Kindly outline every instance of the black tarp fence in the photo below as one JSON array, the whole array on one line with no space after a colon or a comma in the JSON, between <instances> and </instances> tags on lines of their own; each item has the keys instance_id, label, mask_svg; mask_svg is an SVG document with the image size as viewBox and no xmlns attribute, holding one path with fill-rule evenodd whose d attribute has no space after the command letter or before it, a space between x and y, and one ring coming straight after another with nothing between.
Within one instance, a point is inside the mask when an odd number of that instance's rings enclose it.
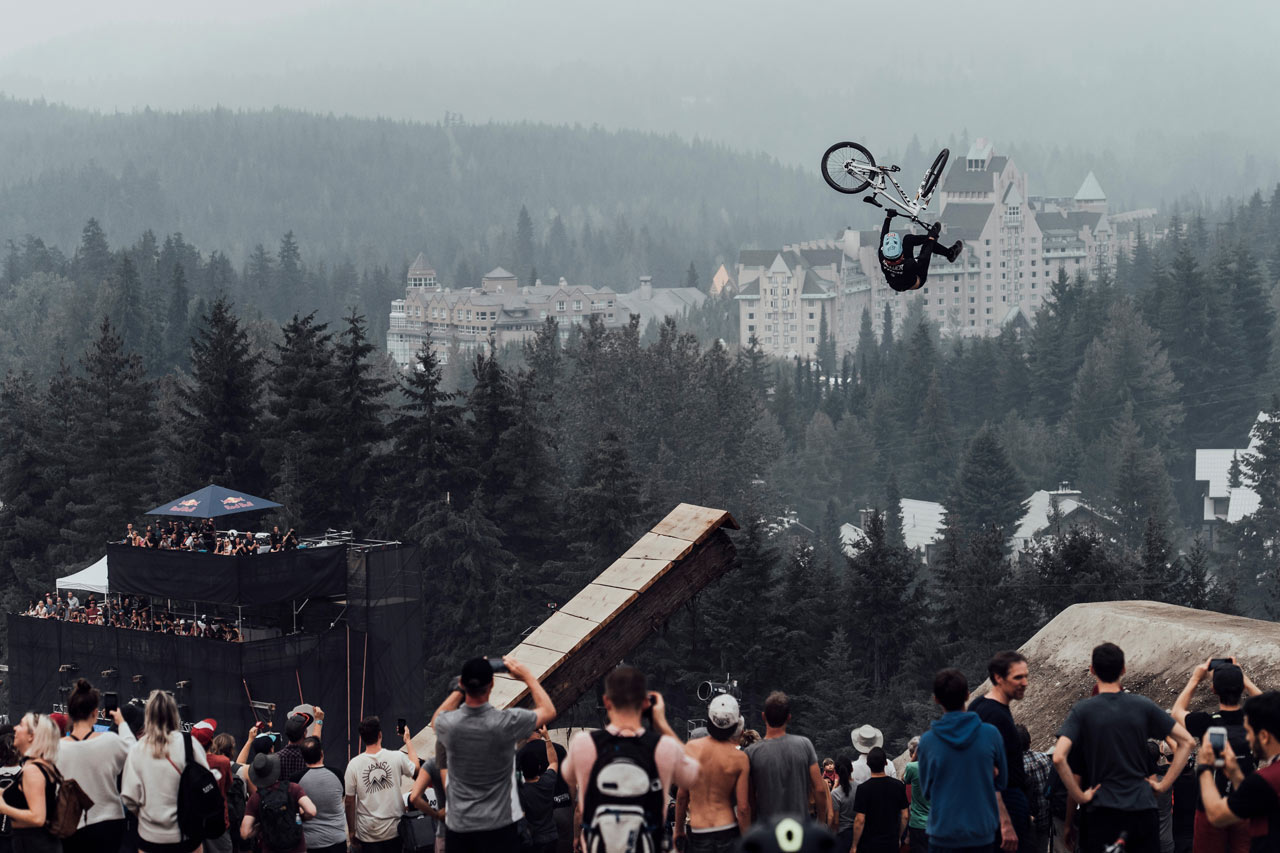
<instances>
[{"instance_id":1,"label":"black tarp fence","mask_svg":"<svg viewBox=\"0 0 1280 853\"><path fill-rule=\"evenodd\" d=\"M393 730L396 717L405 717L416 731L440 697L425 698L421 550L415 546L352 550L349 563L346 548L322 549L339 554L343 588L352 587L344 609L333 603L331 616L309 611L308 629L280 638L240 643L10 615L8 622L10 719L30 709L47 712L65 703L66 692L78 677L85 677L100 690L116 692L122 705L134 698L146 699L152 689L171 690L182 709L186 726L210 716L241 745L255 718L249 700L276 704L275 727L281 731L287 710L302 702L319 705L327 712L322 738L328 762L338 764L360 750L357 726L362 715L380 715L388 747L400 746ZM193 590L184 587L182 598L194 597ZM62 665L75 666L75 671L58 672ZM219 561L235 561L230 557L211 557ZM115 562L111 566L114 593Z\"/></svg>"},{"instance_id":2,"label":"black tarp fence","mask_svg":"<svg viewBox=\"0 0 1280 853\"><path fill-rule=\"evenodd\" d=\"M226 556L205 553L138 548L121 544L108 544L107 551L110 589L112 593L139 594L160 598L249 606L302 600L312 597L340 597L346 594L347 576L347 548L341 545L309 548L250 556Z\"/></svg>"},{"instance_id":3,"label":"black tarp fence","mask_svg":"<svg viewBox=\"0 0 1280 853\"><path fill-rule=\"evenodd\" d=\"M31 709L46 713L64 706L68 690L78 677L86 678L101 691L117 692L121 706L135 698L145 700L153 689L170 690L181 707L184 728L210 716L241 745L256 717L249 700L277 705L272 721L280 732L288 710L304 701L324 708L327 716L321 740L336 764L359 748L354 739L359 708L348 710L348 697L359 693L364 674L355 652L364 646L364 634L341 624L323 634L302 634L248 643L237 643L17 616L9 618L10 719ZM349 672L346 650L348 641L354 650ZM72 671L59 672L63 665L76 668Z\"/></svg>"}]
</instances>

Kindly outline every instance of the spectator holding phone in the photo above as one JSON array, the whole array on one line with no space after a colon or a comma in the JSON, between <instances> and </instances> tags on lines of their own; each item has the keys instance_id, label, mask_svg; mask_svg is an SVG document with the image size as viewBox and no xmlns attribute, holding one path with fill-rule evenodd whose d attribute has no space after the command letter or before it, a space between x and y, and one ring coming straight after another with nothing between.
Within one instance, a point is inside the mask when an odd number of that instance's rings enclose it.
<instances>
[{"instance_id":1,"label":"spectator holding phone","mask_svg":"<svg viewBox=\"0 0 1280 853\"><path fill-rule=\"evenodd\" d=\"M413 779L418 765L417 755L411 741L406 737L407 753L382 748L383 737L380 720L376 716L363 719L358 726L364 751L349 762L344 775L345 800L348 830L355 849L364 853L399 853L404 849L398 833L400 817L405 813L404 797L401 792L402 780ZM396 733L404 736L408 733L403 730Z\"/></svg>"},{"instance_id":2,"label":"spectator holding phone","mask_svg":"<svg viewBox=\"0 0 1280 853\"><path fill-rule=\"evenodd\" d=\"M75 780L93 802L84 817L81 827L69 838L63 840L63 853L91 853L104 850L118 850L126 832L125 811L119 795L118 780L130 751L137 740L117 708L110 709L110 715L120 733L95 731L100 694L87 680L81 678L76 681L66 701L72 729L61 742L56 764L63 778Z\"/></svg>"},{"instance_id":3,"label":"spectator holding phone","mask_svg":"<svg viewBox=\"0 0 1280 853\"><path fill-rule=\"evenodd\" d=\"M519 850L520 844L517 822L524 816L514 786L513 765L516 745L555 718L555 709L548 694L528 669L510 656L500 659L473 658L463 665L458 685L434 720L438 749L448 754L448 806L446 814L446 849L452 853L497 850ZM532 697L535 709L516 708L498 709L489 703L495 671L502 671L525 683Z\"/></svg>"},{"instance_id":4,"label":"spectator holding phone","mask_svg":"<svg viewBox=\"0 0 1280 853\"><path fill-rule=\"evenodd\" d=\"M1248 748L1259 770L1247 776L1241 769L1239 759L1228 738L1222 737L1219 745L1214 743L1214 733L1210 732L1204 739L1196 769L1206 819L1215 827L1224 828L1247 822L1251 827L1251 850L1255 853L1271 853L1280 849L1280 751L1280 692L1271 691L1248 699L1243 708ZM1234 789L1225 797L1220 793L1214 777L1219 768L1226 774Z\"/></svg>"},{"instance_id":5,"label":"spectator holding phone","mask_svg":"<svg viewBox=\"0 0 1280 853\"><path fill-rule=\"evenodd\" d=\"M1247 775L1253 771L1253 764L1247 743L1242 698L1246 695L1257 696L1262 693L1237 664L1234 657L1211 659L1195 668L1187 684L1175 701L1171 712L1174 719L1183 725L1194 739L1201 740L1210 728L1220 726L1226 728L1242 774ZM1208 820L1202 802L1197 804L1193 834L1193 853L1246 853L1250 843L1250 830L1247 824L1237 824L1221 829ZM1197 688L1207 680L1211 681L1212 691L1218 699L1218 709L1214 711L1188 711ZM1230 784L1225 771L1214 773L1219 793L1225 796Z\"/></svg>"}]
</instances>

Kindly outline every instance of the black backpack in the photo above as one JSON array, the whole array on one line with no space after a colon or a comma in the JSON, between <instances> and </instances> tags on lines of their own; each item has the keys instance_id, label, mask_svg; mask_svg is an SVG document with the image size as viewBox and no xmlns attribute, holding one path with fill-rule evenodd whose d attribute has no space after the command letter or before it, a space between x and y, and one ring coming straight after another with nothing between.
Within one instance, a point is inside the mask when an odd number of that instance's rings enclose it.
<instances>
[{"instance_id":1,"label":"black backpack","mask_svg":"<svg viewBox=\"0 0 1280 853\"><path fill-rule=\"evenodd\" d=\"M261 835L264 847L269 850L284 851L291 850L301 842L303 835L302 828L297 819L297 809L289 796L287 782L280 781L270 787L259 790L260 804L258 819L261 825Z\"/></svg>"},{"instance_id":2,"label":"black backpack","mask_svg":"<svg viewBox=\"0 0 1280 853\"><path fill-rule=\"evenodd\" d=\"M598 754L588 780L584 806L586 853L656 853L662 849L661 838L663 828L666 798L656 764L655 753L661 735L651 730L638 737L619 737L602 730L591 734Z\"/></svg>"},{"instance_id":3,"label":"black backpack","mask_svg":"<svg viewBox=\"0 0 1280 853\"><path fill-rule=\"evenodd\" d=\"M246 782L237 774L242 765L231 761L231 777L226 797L228 816L228 830L233 842L233 850L243 849L243 845L240 835L240 828L246 810L248 796Z\"/></svg>"},{"instance_id":4,"label":"black backpack","mask_svg":"<svg viewBox=\"0 0 1280 853\"><path fill-rule=\"evenodd\" d=\"M1242 723L1234 724L1228 724L1224 722L1222 714L1220 711L1210 714L1210 726L1223 726L1227 732L1227 740L1236 756L1240 769L1246 776L1253 772L1254 768L1253 754L1249 746L1245 729ZM1231 791L1231 785L1223 771L1215 771L1215 776L1220 790L1225 793Z\"/></svg>"},{"instance_id":5,"label":"black backpack","mask_svg":"<svg viewBox=\"0 0 1280 853\"><path fill-rule=\"evenodd\" d=\"M178 825L185 839L216 839L226 831L225 802L213 773L195 761L192 745L192 735L184 731L185 763L180 776L177 803Z\"/></svg>"}]
</instances>

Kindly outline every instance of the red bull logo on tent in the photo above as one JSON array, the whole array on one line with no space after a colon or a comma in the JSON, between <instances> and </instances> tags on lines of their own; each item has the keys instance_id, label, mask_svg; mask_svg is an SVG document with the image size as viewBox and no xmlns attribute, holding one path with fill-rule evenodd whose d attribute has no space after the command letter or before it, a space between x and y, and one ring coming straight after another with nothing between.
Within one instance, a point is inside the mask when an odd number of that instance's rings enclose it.
<instances>
[{"instance_id":1,"label":"red bull logo on tent","mask_svg":"<svg viewBox=\"0 0 1280 853\"><path fill-rule=\"evenodd\" d=\"M252 508L255 505L250 501L242 497L236 496L231 496L222 499L223 510L232 511Z\"/></svg>"},{"instance_id":2,"label":"red bull logo on tent","mask_svg":"<svg viewBox=\"0 0 1280 853\"><path fill-rule=\"evenodd\" d=\"M169 511L176 513L189 513L193 512L199 507L200 501L195 499L189 499L180 502L170 507Z\"/></svg>"}]
</instances>

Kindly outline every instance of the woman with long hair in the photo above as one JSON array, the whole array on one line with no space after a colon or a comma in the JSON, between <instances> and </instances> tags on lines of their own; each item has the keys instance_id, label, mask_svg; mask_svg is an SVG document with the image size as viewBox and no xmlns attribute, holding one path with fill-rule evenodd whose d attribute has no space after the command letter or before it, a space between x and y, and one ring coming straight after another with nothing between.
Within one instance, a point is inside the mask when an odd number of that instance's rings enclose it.
<instances>
[{"instance_id":1,"label":"woman with long hair","mask_svg":"<svg viewBox=\"0 0 1280 853\"><path fill-rule=\"evenodd\" d=\"M12 848L15 853L61 853L62 843L48 831L48 824L54 815L57 793L55 764L59 749L59 728L49 716L32 712L25 715L14 730L14 749L24 756L20 780L5 790L0 802L0 812L6 816L13 828Z\"/></svg>"},{"instance_id":2,"label":"woman with long hair","mask_svg":"<svg viewBox=\"0 0 1280 853\"><path fill-rule=\"evenodd\" d=\"M843 852L852 849L855 817L854 798L856 788L852 783L851 776L853 761L849 755L841 754L835 760L835 769L837 780L831 791L833 807L831 811L830 826L837 835L837 844L835 849Z\"/></svg>"},{"instance_id":3,"label":"woman with long hair","mask_svg":"<svg viewBox=\"0 0 1280 853\"><path fill-rule=\"evenodd\" d=\"M81 825L74 835L62 841L65 853L93 853L97 851L118 850L126 832L125 811L118 792L118 781L131 748L137 741L117 708L109 713L119 732L95 732L100 694L86 679L76 680L67 701L67 709L72 728L60 745L57 765L65 779L75 779L81 788L93 801L93 806L84 813Z\"/></svg>"},{"instance_id":4,"label":"woman with long hair","mask_svg":"<svg viewBox=\"0 0 1280 853\"><path fill-rule=\"evenodd\" d=\"M121 792L124 804L138 816L138 850L142 853L189 853L202 850L200 839L185 839L178 827L177 800L181 772L186 763L185 747L177 705L172 696L160 690L153 690L145 707L144 733L131 750L125 764ZM203 747L192 737L193 758L202 766L208 767Z\"/></svg>"}]
</instances>

